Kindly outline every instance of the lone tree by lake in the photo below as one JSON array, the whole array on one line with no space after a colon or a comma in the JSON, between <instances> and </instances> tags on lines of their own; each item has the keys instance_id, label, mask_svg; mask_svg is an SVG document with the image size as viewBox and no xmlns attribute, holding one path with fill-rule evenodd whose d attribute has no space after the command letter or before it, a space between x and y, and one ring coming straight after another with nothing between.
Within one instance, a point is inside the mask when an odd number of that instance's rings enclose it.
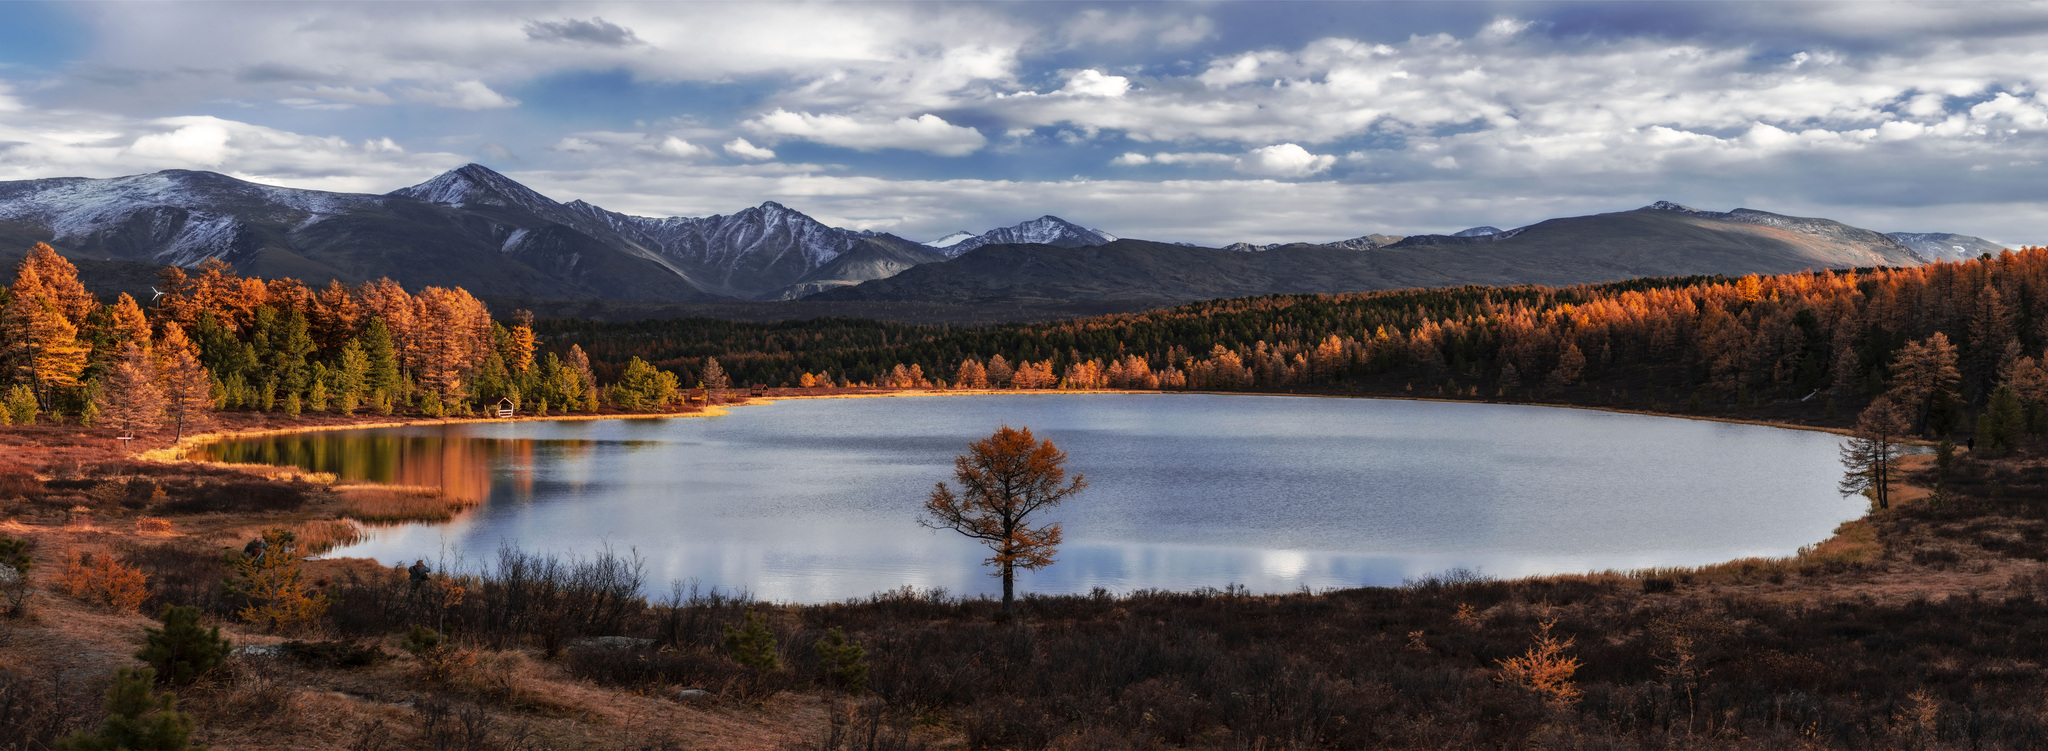
<instances>
[{"instance_id":1,"label":"lone tree by lake","mask_svg":"<svg viewBox=\"0 0 2048 751\"><path fill-rule=\"evenodd\" d=\"M955 477L962 487L958 494L944 482L937 483L926 505L926 513L918 522L929 528L954 530L989 547L995 554L985 561L1002 580L1004 614L1014 613L1014 578L1016 569L1034 570L1052 564L1063 534L1058 523L1032 527L1030 517L1039 510L1057 506L1086 487L1083 475L1077 473L1070 484L1065 482L1065 454L1049 440L1037 441L1028 429L1002 427L988 438L971 443L968 453L956 457Z\"/></svg>"},{"instance_id":2,"label":"lone tree by lake","mask_svg":"<svg viewBox=\"0 0 2048 751\"><path fill-rule=\"evenodd\" d=\"M1903 452L1900 441L1910 428L1908 413L1886 398L1879 397L1860 415L1852 435L1841 447L1841 460L1848 472L1839 486L1844 495L1866 493L1880 510L1889 508L1889 486Z\"/></svg>"}]
</instances>

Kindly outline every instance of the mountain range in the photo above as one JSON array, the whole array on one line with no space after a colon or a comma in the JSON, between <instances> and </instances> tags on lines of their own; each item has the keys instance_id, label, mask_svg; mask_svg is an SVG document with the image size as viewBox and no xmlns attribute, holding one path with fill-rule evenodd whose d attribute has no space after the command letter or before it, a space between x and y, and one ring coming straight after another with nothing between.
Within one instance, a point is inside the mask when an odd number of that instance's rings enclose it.
<instances>
[{"instance_id":1,"label":"mountain range","mask_svg":"<svg viewBox=\"0 0 2048 751\"><path fill-rule=\"evenodd\" d=\"M1505 231L1485 225L1449 235L1370 234L1329 243L1235 244L1219 249L1125 239L1049 216L976 234L963 231L923 244L885 233L834 228L776 202L710 217L643 217L613 211L579 200L560 202L474 163L380 196L270 187L210 172L177 170L108 179L62 178L0 182L0 247L12 253L49 241L91 276L145 289L154 267L221 259L254 276L356 282L388 276L411 288L460 285L482 296L529 301L636 301L649 304L768 304L801 298L822 304L1011 305L1036 310L1065 305L1132 307L1230 296L1469 284L1564 284L1644 276L1759 273L1956 260L2003 248L1980 238L1942 233L1878 233L1834 222L1745 209L1713 213L1662 201L1634 211L1555 219Z\"/></svg>"},{"instance_id":2,"label":"mountain range","mask_svg":"<svg viewBox=\"0 0 2048 751\"><path fill-rule=\"evenodd\" d=\"M1127 240L1074 249L1037 245L989 245L946 263L918 266L894 276L815 295L817 301L916 302L991 305L1064 301L1126 301L1132 309L1219 298L1281 293L1331 293L1391 288L1528 284L1565 285L1646 277L1788 273L1811 269L1922 265L1930 260L1894 237L1824 219L1795 217L1748 209L1714 213L1662 201L1631 211L1553 219L1509 230L1482 227L1449 235L1369 236L1328 244L1236 245L1221 250Z\"/></svg>"}]
</instances>

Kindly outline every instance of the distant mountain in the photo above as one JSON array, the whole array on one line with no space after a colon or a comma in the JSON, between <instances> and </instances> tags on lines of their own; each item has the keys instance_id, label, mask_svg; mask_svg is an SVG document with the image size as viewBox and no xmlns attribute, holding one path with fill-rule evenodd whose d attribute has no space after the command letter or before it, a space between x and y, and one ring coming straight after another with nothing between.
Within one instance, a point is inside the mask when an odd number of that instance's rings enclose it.
<instances>
[{"instance_id":1,"label":"distant mountain","mask_svg":"<svg viewBox=\"0 0 2048 751\"><path fill-rule=\"evenodd\" d=\"M1918 233L1895 232L1886 234L1930 260L1949 261L1973 260L1984 254L1996 255L2007 250L2005 246L1978 237L1948 233Z\"/></svg>"},{"instance_id":2,"label":"distant mountain","mask_svg":"<svg viewBox=\"0 0 2048 751\"><path fill-rule=\"evenodd\" d=\"M1270 246L1261 252L1240 252L1125 240L1092 247L1060 248L1041 245L990 245L943 263L920 265L892 277L814 295L810 300L996 304L1064 301L1177 303L1214 298L1283 293L1328 293L1416 287L1535 284L1564 285L1643 277L1794 272L1807 269L1922 265L1926 260L1893 238L1828 220L1784 216L1761 211L1703 212L1662 202L1638 210L1558 219L1489 234L1411 236L1381 245L1370 239L1351 248L1305 244Z\"/></svg>"},{"instance_id":3,"label":"distant mountain","mask_svg":"<svg viewBox=\"0 0 2048 751\"><path fill-rule=\"evenodd\" d=\"M47 241L73 258L189 266L214 257L234 263L241 272L264 277L296 277L313 284L391 277L410 287L461 286L479 294L566 299L705 301L775 297L805 280L862 280L897 261L817 275L842 256L874 241L895 249L916 244L892 236L834 228L773 202L721 216L652 218L617 213L578 200L562 204L486 167L471 164L381 196L300 190L255 184L210 172L177 170L102 180L71 178L0 182L0 243L16 249Z\"/></svg>"},{"instance_id":4,"label":"distant mountain","mask_svg":"<svg viewBox=\"0 0 2048 751\"><path fill-rule=\"evenodd\" d=\"M957 232L924 245L941 250L947 257L955 257L980 247L997 244L1040 244L1061 247L1081 247L1105 244L1119 239L1106 233L1076 225L1054 216L1048 215L1008 227L994 229L979 235Z\"/></svg>"},{"instance_id":5,"label":"distant mountain","mask_svg":"<svg viewBox=\"0 0 2048 751\"><path fill-rule=\"evenodd\" d=\"M1479 226L1460 231L1452 234L1458 237L1472 237L1489 236L1501 234L1503 231L1497 228L1490 226Z\"/></svg>"},{"instance_id":6,"label":"distant mountain","mask_svg":"<svg viewBox=\"0 0 2048 751\"><path fill-rule=\"evenodd\" d=\"M1379 234L1375 233L1355 238L1325 243L1277 243L1261 245L1240 242L1225 246L1224 250L1244 252L1261 252L1284 248L1301 247L1317 247L1350 250L1370 250L1380 248L1402 240L1403 236Z\"/></svg>"},{"instance_id":7,"label":"distant mountain","mask_svg":"<svg viewBox=\"0 0 2048 751\"><path fill-rule=\"evenodd\" d=\"M889 277L915 266L948 260L944 254L935 249L890 235L877 235L841 254L796 282L764 299L792 300L824 291Z\"/></svg>"}]
</instances>

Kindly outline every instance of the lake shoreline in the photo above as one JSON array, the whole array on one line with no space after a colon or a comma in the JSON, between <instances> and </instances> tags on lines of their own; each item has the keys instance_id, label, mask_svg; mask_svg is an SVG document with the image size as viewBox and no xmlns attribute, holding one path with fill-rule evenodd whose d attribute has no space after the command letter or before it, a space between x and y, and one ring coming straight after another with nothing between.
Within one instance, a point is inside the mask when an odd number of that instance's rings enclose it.
<instances>
[{"instance_id":1,"label":"lake shoreline","mask_svg":"<svg viewBox=\"0 0 2048 751\"><path fill-rule=\"evenodd\" d=\"M894 405L869 403L876 406L846 408L818 403L757 424L762 427L748 429L753 420L728 423L723 428L708 425L676 428L662 427L659 423L642 423L634 428L629 421L588 432L585 428L539 429L483 429L482 431L463 431L460 435L488 439L492 438L546 440L553 437L588 437L603 441L622 438L657 438L663 442L704 440L690 436L719 435L721 444L731 438L758 434L763 429L771 435L796 438L820 430L819 436L837 435L838 425L876 425L877 421L888 421L887 415L901 415L912 421L908 425L922 425L923 415L960 415L944 419L993 420L1000 415L1012 424L1028 424L1036 430L1043 420L1052 429L1066 419L1057 415L1096 415L1085 420L1111 419L1114 424L1178 425L1159 435L1194 434L1185 432L1208 418L1203 414L1255 431L1264 430L1255 426L1268 424L1286 434L1294 429L1277 426L1297 424L1301 418L1321 426L1298 435L1313 441L1310 437L1334 429L1332 447L1349 445L1341 436L1377 436L1373 440L1409 435L1413 429L1402 425L1427 425L1442 422L1442 427L1427 427L1413 436L1447 437L1466 429L1457 427L1469 419L1498 425L1515 425L1512 441L1519 447L1553 443L1541 436L1554 426L1559 430L1572 427L1560 436L1568 447L1569 457L1606 454L1600 429L1620 431L1616 435L1658 436L1653 444L1662 447L1635 459L1635 454L1624 450L1608 459L1585 463L1573 458L1571 471L1610 479L1591 482L1586 489L1594 492L1592 506L1586 508L1607 508L1613 505L1611 500L1599 500L1626 497L1632 486L1656 497L1686 497L1681 487L1667 487L1671 482L1653 478L1645 484L1627 479L1644 473L1627 467L1650 467L1684 459L1690 446L1717 447L1723 445L1712 440L1722 435L1740 435L1737 433L1719 433L1705 428L1686 428L1685 423L1610 422L1588 416L1571 417L1571 413L1548 413L1513 409L1527 406L1555 406L1542 404L1512 404L1503 402L1468 402L1496 406L1502 409L1476 407L1469 410L1455 408L1430 409L1421 405L1397 407L1404 402L1466 402L1454 399L1387 399L1381 401L1353 401L1347 406L1336 403L1317 404L1293 401L1285 403L1277 401L1259 402L1223 398L1249 396L1274 395L1241 392L1163 392L1195 394L1195 400L1151 400L1136 395L1159 395L1156 391L1080 390L1019 390L927 391L910 389L866 394L775 395L727 406L721 412L731 412L730 406L764 406L780 402L847 398L912 398L914 401L924 401L924 406L913 407L905 402L900 410ZM1663 511L1642 518L1649 521L1673 514L1732 531L1727 534L1676 536L1662 532L1645 531L1639 540L1633 530L1653 521L1625 522L1599 528L1618 530L1604 538L1614 543L1600 542L1584 549L1586 554L1579 555L1580 548L1531 548L1521 559L1515 555L1492 555L1481 538L1471 538L1471 544L1463 542L1471 536L1441 531L1423 531L1425 538L1452 541L1452 547L1442 549L1461 552L1438 555L1428 548L1417 548L1375 533L1352 539L1314 531L1317 527L1283 515L1246 529L1247 532L1258 530L1256 541L1242 542L1226 534L1222 539L1211 531L1176 532L1167 536L1135 533L1121 522L1109 527L1093 527L1103 545L1129 544L1149 550L1160 545L1162 549L1230 549L1247 554L1306 556L1306 559L1318 562L1302 580L1307 587L1396 586L1404 577L1414 577L1462 566L1482 569L1499 577L1582 575L1601 571L1630 570L1650 565L1651 567L1707 566L1750 555L1790 556L1800 547L1824 541L1838 522L1860 518L1866 512L1861 503L1843 503L1834 492L1831 474L1827 468L1813 469L1816 463L1833 464L1833 440L1794 437L1791 433L1727 439L1754 445L1757 440L1768 441L1764 446L1782 444L1802 450L1786 455L1800 458L1786 463L1773 457L1757 457L1759 467L1774 467L1756 478L1783 476L1788 470L1791 473L1784 481L1752 478L1735 484L1743 488L1743 498L1772 498L1772 486L1803 500L1793 507L1827 509L1826 518L1814 521L1812 513L1760 512L1762 516L1744 516L1741 511ZM282 444L265 441L261 436L247 448L233 448L194 456L231 461L270 461L327 470L343 466L313 459L314 456L349 456L357 438L310 439L311 443L286 438ZM1223 582L1248 583L1259 591L1290 591L1295 585L1289 581L1275 581L1256 572L1229 575L1225 570L1210 571L1200 566L1188 568L1192 563L1173 566L1172 570L1149 569L1152 573L1139 573L1136 578L1125 578L1122 574L1104 582L1119 591L1132 587L1186 589L1201 586L1222 586ZM788 584L768 584L765 594L778 599L788 597L799 603L870 594L870 590L894 589L895 583L839 580L837 584L800 585L793 592L783 589ZM1035 396L1116 395L1133 396L1099 409L1090 405L1100 402L1078 401L1060 405L1061 400L1009 399L1001 407L950 406L942 400L915 400L915 396ZM380 534L378 544L346 554L376 557L379 560L395 560L394 556L424 544L432 548L436 525L424 525L427 530ZM1353 499L1343 502L1391 510L1399 505L1388 505L1379 493L1360 491L1356 494L1337 488L1335 496L1325 480L1305 480L1301 484L1302 498L1324 498L1324 497ZM1330 466L1338 473L1368 471L1374 477L1391 477L1387 472L1407 472L1368 458L1358 462L1341 448L1331 448L1339 452L1323 459L1307 459L1308 466ZM1500 510L1486 512L1489 515L1504 514L1503 519L1523 518L1528 504L1545 505L1549 496L1539 492L1524 502L1484 501L1486 508ZM803 443L789 443L786 439L762 444L748 443L750 439L740 437L735 446L771 462L780 461L767 458L781 455L779 446L795 448ZM1797 526L1770 525L1760 535L1749 535L1745 544L1739 530L1751 528L1760 522L1742 520L1785 517L1791 525L1794 519L1804 518ZM589 419L645 420L653 417L700 417L703 413L657 414L656 415L573 415L586 421ZM416 440L433 440L441 431L386 432L378 441L395 439L402 443ZM482 539L449 540L465 549L483 549L497 544L500 533L490 532ZM612 505L591 506L594 520L625 514L631 519L631 505L612 508ZM1154 473L1132 473L1121 468L1111 476L1119 477L1127 488L1150 487L1135 478L1153 476ZM1122 508L1123 499L1148 495L1144 491L1116 491L1114 497L1105 496L1103 501L1116 500L1117 503L1102 508ZM750 579L720 576L714 570L702 574L725 586L743 586ZM499 420L417 420L418 427L444 424L480 424ZM1227 480L1214 478L1188 488L1189 491L1222 487L1228 495ZM1122 511L1120 519L1136 512L1141 517L1161 513L1154 503L1136 507L1144 510ZM1390 422L1374 427L1357 420L1367 415L1385 415ZM1086 441L1078 446L1060 440L1062 448L1093 456ZM1073 577L1054 577L1047 584L1055 592L1074 591L1060 583ZM698 575L684 568L661 573L656 578ZM1692 424L1728 422L1752 427L1780 427L1756 422L1695 421ZM1365 516L1339 510L1335 518L1365 518L1381 512L1365 512ZM1811 479L1822 474L1820 485L1825 485L1826 499L1815 499L1817 483ZM901 500L895 489L903 480L889 479L889 498ZM1637 417L1666 417L1618 410L1598 410ZM263 436L306 431L252 431L248 435ZM1531 529L1547 529L1555 525L1534 518ZM946 582L949 587L976 591L962 582ZM1087 467L1091 479L1108 467ZM761 479L747 481L751 487L778 481ZM1540 562L1544 558L1566 557L1583 560ZM808 479L791 488L811 488L816 484ZM920 449L919 455L936 451L928 445ZM649 549L649 539L637 541L642 549ZM1682 509L1686 504L1665 505L1660 508ZM908 428L914 435L928 432L916 427ZM1150 465L1145 458L1129 469ZM865 588L847 587L847 583L872 585ZM1415 476L1425 478L1437 470L1429 470ZM691 453L688 456L718 456L718 454ZM644 466L662 466L662 458ZM1195 492L1202 499L1216 493ZM763 579L763 582L782 582L784 578ZM897 464L902 458L891 458L884 463ZM387 478L405 484L419 481ZM1435 564L1424 560L1431 558L1447 561ZM939 571L954 572L950 563ZM474 481L461 481L464 487L471 487ZM760 491L747 491L750 499ZM477 445L494 445L489 439ZM613 473L622 465L600 465L613 467ZM696 466L679 462L676 467ZM1667 473L1648 473L1663 478ZM906 581L925 581L921 576ZM1663 525L1656 529L1679 529ZM1627 438L1620 445L1633 445ZM1796 534L1782 534L1785 531L1797 530ZM1169 460L1164 466L1178 466ZM928 490L929 478L922 483ZM1737 444L1726 444L1734 451ZM1435 530L1436 523L1432 522L1429 530ZM1739 451L1728 456L1743 456ZM1826 500L1825 504L1814 503L1816 500ZM1335 419L1323 420L1321 414ZM1383 407L1372 407L1370 404L1383 404ZM1638 540L1632 548L1629 540ZM1725 551L1718 556L1711 551ZM1169 470L1168 475L1181 476ZM1074 519L1088 518L1092 513ZM591 523L602 527L602 521ZM1078 570L1091 573L1087 567ZM1512 498L1515 493L1500 498Z\"/></svg>"}]
</instances>

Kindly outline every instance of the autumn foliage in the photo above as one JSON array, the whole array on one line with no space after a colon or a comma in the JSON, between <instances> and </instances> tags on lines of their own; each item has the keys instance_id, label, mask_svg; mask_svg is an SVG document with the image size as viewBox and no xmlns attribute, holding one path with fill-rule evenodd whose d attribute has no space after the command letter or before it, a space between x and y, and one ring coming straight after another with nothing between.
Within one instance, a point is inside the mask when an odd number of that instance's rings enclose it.
<instances>
[{"instance_id":1,"label":"autumn foliage","mask_svg":"<svg viewBox=\"0 0 2048 751\"><path fill-rule=\"evenodd\" d=\"M110 554L87 554L73 551L65 557L63 567L56 580L57 590L66 596L94 603L122 612L134 611L148 596L146 577L139 569Z\"/></svg>"},{"instance_id":2,"label":"autumn foliage","mask_svg":"<svg viewBox=\"0 0 2048 751\"><path fill-rule=\"evenodd\" d=\"M994 552L986 562L1002 580L1005 611L1013 609L1015 570L1035 570L1052 564L1063 534L1059 523L1033 525L1033 514L1057 506L1087 486L1079 473L1066 483L1063 465L1067 455L1048 440L1038 442L1028 430L1003 426L988 438L971 443L968 452L955 458L955 477L962 487L957 491L943 482L937 483L927 501L921 524L936 529L950 529L984 544Z\"/></svg>"},{"instance_id":3,"label":"autumn foliage","mask_svg":"<svg viewBox=\"0 0 2048 751\"><path fill-rule=\"evenodd\" d=\"M1285 295L1204 302L1151 312L1046 323L964 328L829 319L763 324L693 319L616 324L544 321L539 332L556 347L579 346L608 374L635 356L657 367L691 372L713 356L735 380L789 385L850 384L909 387L1027 389L1164 389L1411 393L1415 395L1583 401L1664 411L1738 411L1781 401L1826 406L1845 423L1879 395L1907 410L1913 433L1944 434L1963 428L2002 383L2013 386L2029 436L2048 432L2048 249L2031 248L1976 260L1912 268L1814 272L1767 276L1646 279L1568 287L1469 287L1330 295Z\"/></svg>"},{"instance_id":4,"label":"autumn foliage","mask_svg":"<svg viewBox=\"0 0 2048 751\"><path fill-rule=\"evenodd\" d=\"M410 292L387 278L355 286L332 282L317 290L290 278L266 280L240 277L227 263L210 259L195 269L167 268L158 274L160 295L148 311L126 294L102 305L79 282L76 268L46 244L38 244L16 268L13 283L0 292L0 418L9 423L78 421L108 425L126 434L161 430L174 439L208 426L219 410L255 410L296 416L305 412L416 412L429 416L472 414L477 406L506 400L529 411L593 411L606 401L583 352L574 346L542 356L530 314L516 312L508 324L495 322L483 303L462 289L430 287ZM663 409L676 400L679 375L646 367L613 403L634 410Z\"/></svg>"}]
</instances>

